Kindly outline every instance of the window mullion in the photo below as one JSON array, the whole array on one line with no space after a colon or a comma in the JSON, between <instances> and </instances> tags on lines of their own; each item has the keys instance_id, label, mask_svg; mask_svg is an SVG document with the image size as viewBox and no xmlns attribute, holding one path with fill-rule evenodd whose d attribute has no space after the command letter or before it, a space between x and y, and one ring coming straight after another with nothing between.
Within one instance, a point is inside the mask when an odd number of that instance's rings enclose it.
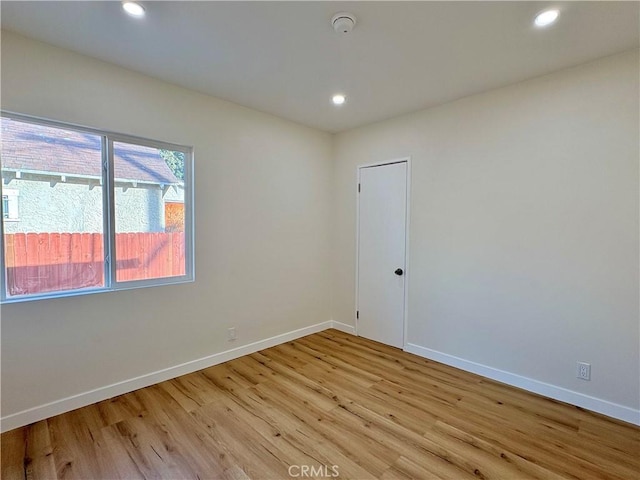
<instances>
[{"instance_id":1,"label":"window mullion","mask_svg":"<svg viewBox=\"0 0 640 480\"><path fill-rule=\"evenodd\" d=\"M4 302L6 300L7 290L7 272L5 260L5 246L4 225L4 205L1 206L0 211L2 211L2 218L0 218L0 237L2 240L0 243L0 261L1 275L2 275L0 283L0 301ZM0 177L0 182L3 182L1 175ZM0 166L0 172L1 170L1 164ZM0 190L1 188L4 186L0 186Z\"/></svg>"},{"instance_id":2,"label":"window mullion","mask_svg":"<svg viewBox=\"0 0 640 480\"><path fill-rule=\"evenodd\" d=\"M113 140L107 136L103 136L104 145L103 156L103 175L105 187L104 190L104 233L105 269L105 288L111 288L116 284L115 270L115 182L113 152Z\"/></svg>"}]
</instances>

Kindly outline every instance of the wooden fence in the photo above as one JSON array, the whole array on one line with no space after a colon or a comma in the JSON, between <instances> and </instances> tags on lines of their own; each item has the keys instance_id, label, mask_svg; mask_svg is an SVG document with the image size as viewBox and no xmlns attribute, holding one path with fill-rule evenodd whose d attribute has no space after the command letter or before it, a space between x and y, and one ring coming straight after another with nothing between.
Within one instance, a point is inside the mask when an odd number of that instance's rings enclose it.
<instances>
[{"instance_id":1,"label":"wooden fence","mask_svg":"<svg viewBox=\"0 0 640 480\"><path fill-rule=\"evenodd\" d=\"M20 233L5 235L5 260L7 271L7 292L9 296L41 293L104 286L104 267L103 234L87 233ZM125 233L116 235L116 281L125 281L185 275L185 239L183 231L174 233Z\"/></svg>"}]
</instances>

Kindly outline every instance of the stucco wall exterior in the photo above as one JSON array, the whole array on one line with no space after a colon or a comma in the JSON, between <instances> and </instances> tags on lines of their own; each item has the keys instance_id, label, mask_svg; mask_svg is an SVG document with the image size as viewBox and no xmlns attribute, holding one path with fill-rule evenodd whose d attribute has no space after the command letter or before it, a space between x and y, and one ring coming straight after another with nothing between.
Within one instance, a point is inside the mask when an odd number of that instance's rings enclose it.
<instances>
[{"instance_id":1,"label":"stucco wall exterior","mask_svg":"<svg viewBox=\"0 0 640 480\"><path fill-rule=\"evenodd\" d=\"M4 219L4 233L33 233L56 232L100 233L103 229L102 186L96 182L78 181L74 179L64 182L41 178L14 178L3 182L3 188L17 191L18 219ZM159 185L139 184L135 187L128 185L116 185L116 233L141 232L164 232L164 201L181 202L185 199L181 188L168 187L164 195Z\"/></svg>"}]
</instances>

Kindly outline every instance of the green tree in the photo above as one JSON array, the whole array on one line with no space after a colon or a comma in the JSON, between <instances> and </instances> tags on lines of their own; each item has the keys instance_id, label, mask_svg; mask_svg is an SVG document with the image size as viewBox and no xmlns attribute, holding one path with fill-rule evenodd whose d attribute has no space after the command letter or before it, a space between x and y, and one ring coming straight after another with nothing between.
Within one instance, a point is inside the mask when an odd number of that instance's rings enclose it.
<instances>
[{"instance_id":1,"label":"green tree","mask_svg":"<svg viewBox=\"0 0 640 480\"><path fill-rule=\"evenodd\" d=\"M184 158L184 153L175 151L161 149L159 152L161 157L164 159L167 165L178 179L184 180L184 167L185 163Z\"/></svg>"}]
</instances>

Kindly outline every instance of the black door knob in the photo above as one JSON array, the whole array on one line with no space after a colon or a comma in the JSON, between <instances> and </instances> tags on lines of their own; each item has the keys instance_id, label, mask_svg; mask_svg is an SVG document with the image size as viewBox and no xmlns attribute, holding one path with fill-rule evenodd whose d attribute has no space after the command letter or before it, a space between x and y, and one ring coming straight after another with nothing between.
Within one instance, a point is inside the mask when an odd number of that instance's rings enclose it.
<instances>
[{"instance_id":1,"label":"black door knob","mask_svg":"<svg viewBox=\"0 0 640 480\"><path fill-rule=\"evenodd\" d=\"M399 269L396 269L394 273L399 276L402 276L403 274L403 270L401 268L397 268Z\"/></svg>"}]
</instances>

